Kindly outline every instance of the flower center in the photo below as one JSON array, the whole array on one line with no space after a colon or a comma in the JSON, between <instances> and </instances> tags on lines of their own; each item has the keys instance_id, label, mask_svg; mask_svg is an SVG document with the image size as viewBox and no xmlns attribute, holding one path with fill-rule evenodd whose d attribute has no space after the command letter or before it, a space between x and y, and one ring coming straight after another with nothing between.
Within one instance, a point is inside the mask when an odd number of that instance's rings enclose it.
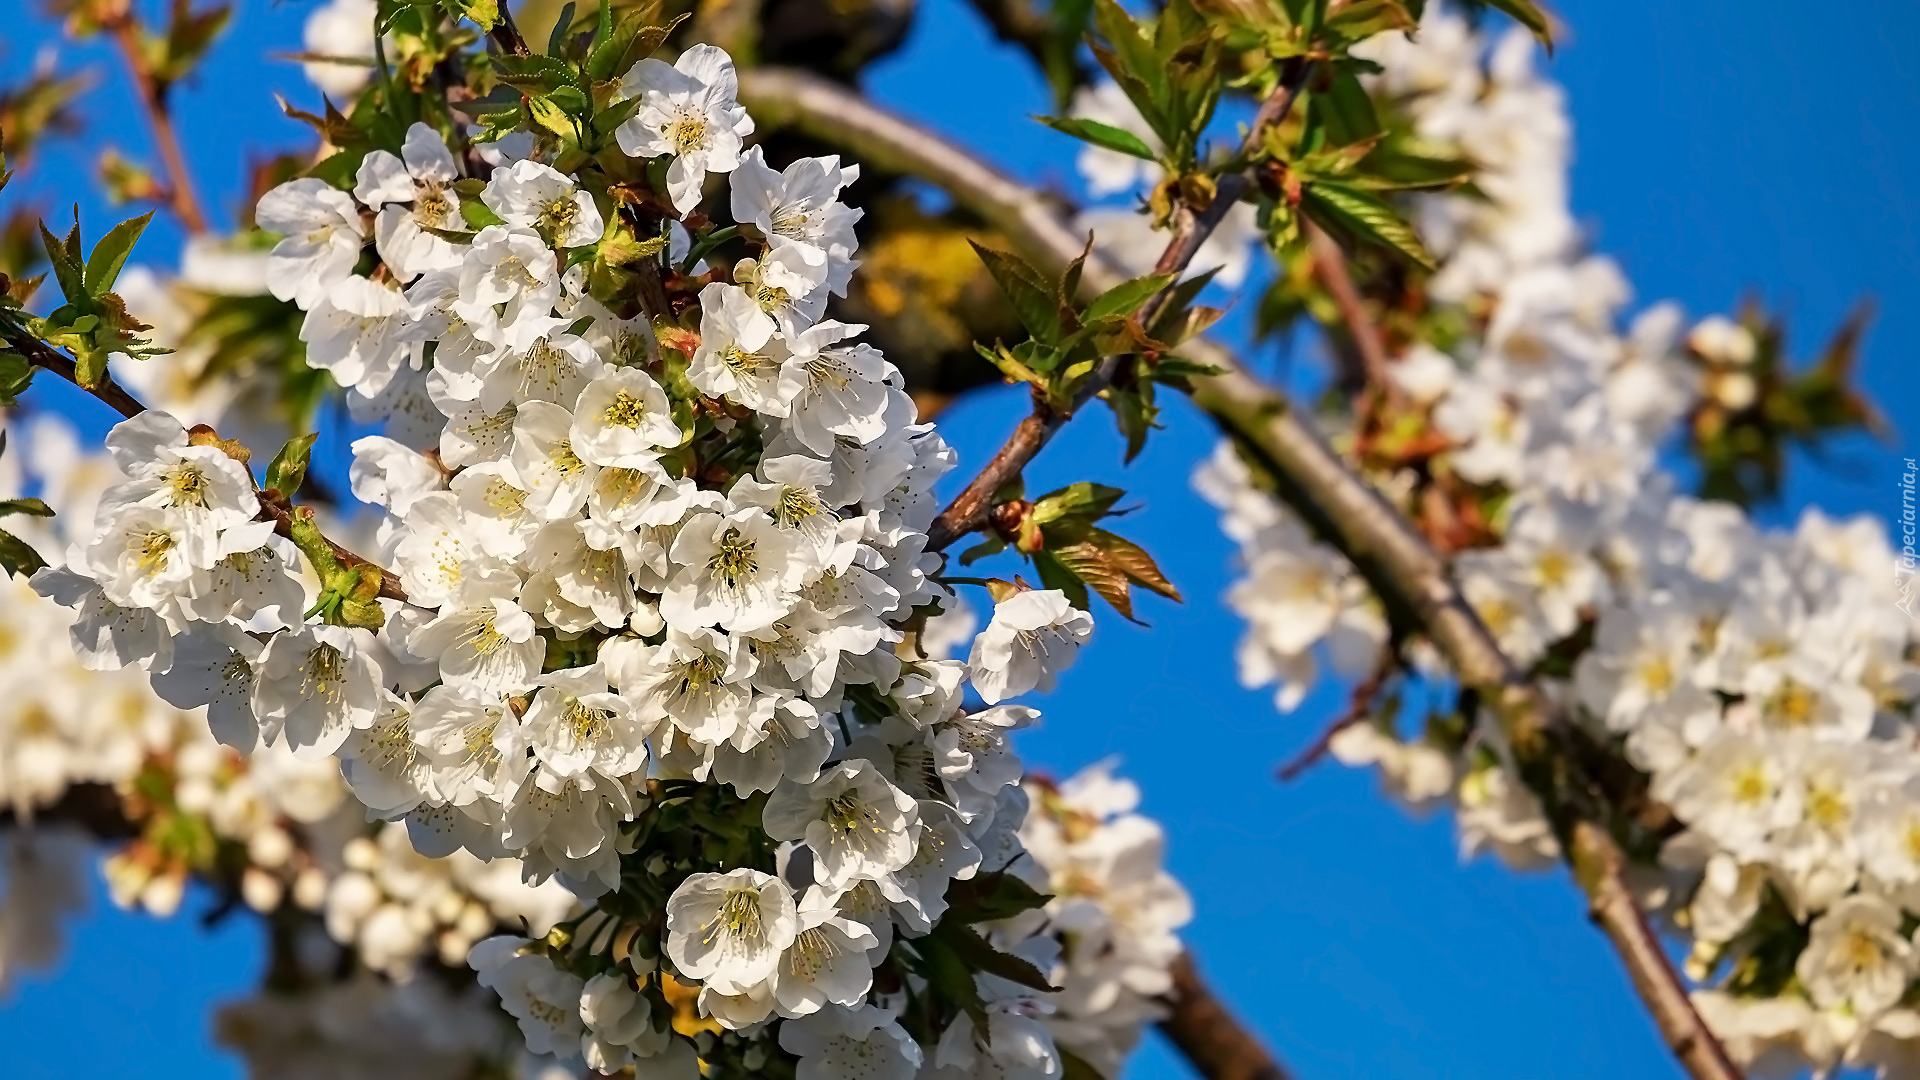
<instances>
[{"instance_id":1,"label":"flower center","mask_svg":"<svg viewBox=\"0 0 1920 1080\"><path fill-rule=\"evenodd\" d=\"M637 427L647 414L646 403L623 388L608 406L603 415L605 422L610 425L632 429Z\"/></svg>"},{"instance_id":2,"label":"flower center","mask_svg":"<svg viewBox=\"0 0 1920 1080\"><path fill-rule=\"evenodd\" d=\"M804 979L813 980L839 956L839 947L822 929L813 928L800 932L790 950L787 959L789 970Z\"/></svg>"},{"instance_id":3,"label":"flower center","mask_svg":"<svg viewBox=\"0 0 1920 1080\"><path fill-rule=\"evenodd\" d=\"M729 588L737 587L742 581L755 575L758 570L755 542L745 537L737 528L729 528L720 541L714 554L708 562L710 572L724 581Z\"/></svg>"},{"instance_id":4,"label":"flower center","mask_svg":"<svg viewBox=\"0 0 1920 1080\"><path fill-rule=\"evenodd\" d=\"M208 505L207 500L208 478L197 462L179 461L163 475L170 492L170 504L176 507L191 506L204 508Z\"/></svg>"},{"instance_id":5,"label":"flower center","mask_svg":"<svg viewBox=\"0 0 1920 1080\"><path fill-rule=\"evenodd\" d=\"M542 210L538 218L538 226L544 231L554 235L564 234L579 217L580 209L575 200L569 197L562 197L547 204Z\"/></svg>"},{"instance_id":6,"label":"flower center","mask_svg":"<svg viewBox=\"0 0 1920 1080\"><path fill-rule=\"evenodd\" d=\"M702 148L707 140L709 126L705 117L690 111L680 111L664 128L663 135L674 148L675 154L683 154Z\"/></svg>"},{"instance_id":7,"label":"flower center","mask_svg":"<svg viewBox=\"0 0 1920 1080\"><path fill-rule=\"evenodd\" d=\"M168 531L153 529L136 536L134 545L138 553L137 564L143 574L150 577L164 569L176 544L174 536Z\"/></svg>"},{"instance_id":8,"label":"flower center","mask_svg":"<svg viewBox=\"0 0 1920 1080\"><path fill-rule=\"evenodd\" d=\"M709 931L706 940L710 944L718 934L723 932L731 937L752 942L761 941L765 935L759 893L756 889L746 888L729 890L723 899L716 921L703 928Z\"/></svg>"}]
</instances>

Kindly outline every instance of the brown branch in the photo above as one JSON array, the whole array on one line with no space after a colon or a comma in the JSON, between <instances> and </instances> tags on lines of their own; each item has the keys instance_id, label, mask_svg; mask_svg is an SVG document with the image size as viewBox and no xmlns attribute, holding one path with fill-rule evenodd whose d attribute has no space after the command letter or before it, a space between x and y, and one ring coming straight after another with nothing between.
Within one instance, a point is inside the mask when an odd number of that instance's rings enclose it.
<instances>
[{"instance_id":1,"label":"brown branch","mask_svg":"<svg viewBox=\"0 0 1920 1080\"><path fill-rule=\"evenodd\" d=\"M382 577L378 597L410 603L409 598L396 574L356 554L338 543L328 540L327 543L336 559L348 566L366 566L378 570ZM261 520L270 519L274 522L276 534L292 541L293 518L290 511L265 492L256 492L261 511Z\"/></svg>"},{"instance_id":2,"label":"brown branch","mask_svg":"<svg viewBox=\"0 0 1920 1080\"><path fill-rule=\"evenodd\" d=\"M69 382L79 386L75 362L37 338L23 333L7 333L4 338L8 346L21 353L32 364L50 371ZM100 383L94 388L79 387L111 407L130 420L146 411L146 406L112 380L110 373L103 373ZM329 540L336 558L349 565L373 566L381 572L380 597L408 603L408 597L397 576L392 572ZM291 539L292 520L290 512L263 492L256 492L262 513L259 520L273 520L276 534Z\"/></svg>"},{"instance_id":3,"label":"brown branch","mask_svg":"<svg viewBox=\"0 0 1920 1080\"><path fill-rule=\"evenodd\" d=\"M1380 388L1382 392L1392 393L1393 386L1388 377L1389 355L1382 336L1367 315L1363 299L1352 278L1345 254L1337 242L1321 228L1307 220L1304 224L1309 241L1315 275L1333 299L1347 328L1354 348L1361 360L1365 382Z\"/></svg>"},{"instance_id":4,"label":"brown branch","mask_svg":"<svg viewBox=\"0 0 1920 1080\"><path fill-rule=\"evenodd\" d=\"M176 135L167 98L169 86L156 75L141 48L139 23L128 6L104 24L117 44L137 90L155 146L168 177L167 201L184 228L192 235L204 234L208 227L197 198L191 174Z\"/></svg>"},{"instance_id":5,"label":"brown branch","mask_svg":"<svg viewBox=\"0 0 1920 1080\"><path fill-rule=\"evenodd\" d=\"M1276 770L1276 778L1282 782L1291 782L1314 766L1330 752L1333 740L1344 730L1371 717L1376 698L1396 666L1396 659L1390 651L1383 656L1373 672L1354 687L1350 697L1348 709L1324 728L1314 741Z\"/></svg>"},{"instance_id":6,"label":"brown branch","mask_svg":"<svg viewBox=\"0 0 1920 1080\"><path fill-rule=\"evenodd\" d=\"M960 538L986 526L995 493L1021 475L1027 465L1076 411L1110 385L1120 357L1107 357L1076 394L1070 409L1057 410L1036 388L1032 410L968 487L937 516L929 530L928 550L941 550ZM1179 277L1233 205L1253 188L1250 180L1242 169L1219 178L1211 203L1197 210L1182 209L1172 235L1153 269L1153 274ZM1263 144L1267 131L1286 117L1304 84L1312 64L1290 64L1281 82L1261 105L1239 152L1242 159L1251 157ZM1137 313L1141 324L1151 326L1173 294L1172 284L1152 296Z\"/></svg>"},{"instance_id":7,"label":"brown branch","mask_svg":"<svg viewBox=\"0 0 1920 1080\"><path fill-rule=\"evenodd\" d=\"M77 367L75 361L35 336L10 328L3 336L6 344L26 358L30 364L50 371L95 397L114 409L125 418L131 419L145 411L146 407L112 379L111 374L104 371L98 384L91 388L81 386L77 377Z\"/></svg>"},{"instance_id":8,"label":"brown branch","mask_svg":"<svg viewBox=\"0 0 1920 1080\"><path fill-rule=\"evenodd\" d=\"M1161 1031L1202 1076L1214 1080L1289 1080L1289 1075L1214 994L1201 977L1190 953L1183 952L1168 969L1174 984L1168 999L1169 1015L1158 1023Z\"/></svg>"},{"instance_id":9,"label":"brown branch","mask_svg":"<svg viewBox=\"0 0 1920 1080\"><path fill-rule=\"evenodd\" d=\"M488 32L489 37L507 54L524 57L532 55L532 51L515 23L508 0L501 0L498 6L499 19Z\"/></svg>"},{"instance_id":10,"label":"brown branch","mask_svg":"<svg viewBox=\"0 0 1920 1080\"><path fill-rule=\"evenodd\" d=\"M11 808L0 809L0 829L30 829L37 824L58 823L78 825L100 840L125 840L139 835L140 829L127 815L123 799L112 785L89 782L70 784L55 802L21 812Z\"/></svg>"},{"instance_id":11,"label":"brown branch","mask_svg":"<svg viewBox=\"0 0 1920 1080\"><path fill-rule=\"evenodd\" d=\"M1556 708L1506 656L1452 581L1445 563L1407 519L1332 451L1281 395L1252 376L1232 354L1202 339L1182 346L1185 356L1220 367L1220 375L1194 380L1193 400L1274 479L1281 495L1328 540L1338 545L1389 608L1407 613L1445 655L1464 687L1474 690L1505 729L1529 786L1556 798L1545 800L1578 884L1587 896L1592 916L1614 946L1663 1037L1694 1080L1737 1080L1739 1073L1697 1013L1626 882L1626 857L1607 830L1597 784ZM871 104L850 90L799 73L763 70L742 73L741 99L771 126L790 126L843 148L880 168L914 176L947 190L959 204L999 228L1036 261L1058 269L1080 255L1084 245L1044 195L999 172L963 148ZM1122 280L1122 271L1095 254L1082 277L1083 288L1100 291Z\"/></svg>"}]
</instances>

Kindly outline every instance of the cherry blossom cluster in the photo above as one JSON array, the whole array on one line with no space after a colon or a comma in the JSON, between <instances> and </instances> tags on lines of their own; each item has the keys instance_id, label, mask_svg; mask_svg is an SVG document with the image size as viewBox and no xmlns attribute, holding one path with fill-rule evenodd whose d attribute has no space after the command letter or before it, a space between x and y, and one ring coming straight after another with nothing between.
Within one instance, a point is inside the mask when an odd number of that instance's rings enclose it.
<instances>
[{"instance_id":1,"label":"cherry blossom cluster","mask_svg":"<svg viewBox=\"0 0 1920 1080\"><path fill-rule=\"evenodd\" d=\"M75 658L73 613L34 594L22 580L0 582L0 679L9 707L0 711L0 796L25 826L8 834L18 867L5 876L3 921L23 928L0 945L0 969L35 965L58 935L28 930L84 899L84 889L59 885L54 872L77 873L94 852L65 842L66 832L33 822L77 784L99 784L153 802L164 791L162 812L191 819L245 856L236 884L241 899L256 911L272 912L285 903L324 913L327 925L368 966L404 976L428 955L459 965L472 944L504 925L544 929L569 913L576 901L557 883L527 886L511 859L484 864L463 851L446 860L426 860L405 844L366 839L363 809L351 802L335 761L299 759L283 746L223 747L210 736L208 718L164 700L141 667L91 669ZM55 517L13 526L40 548L56 553L72 533L85 534L117 476L109 456L85 452L65 422L42 415L10 431L21 453L0 457L0 491L21 492L30 482L58 512ZM170 916L181 903L191 867L170 852L142 841L111 852L103 864L111 897L119 904ZM176 401L155 381L156 398L192 410L203 392ZM166 312L157 293L142 293L144 311Z\"/></svg>"},{"instance_id":2,"label":"cherry blossom cluster","mask_svg":"<svg viewBox=\"0 0 1920 1080\"><path fill-rule=\"evenodd\" d=\"M1390 377L1449 442L1439 467L1502 498L1488 525L1498 544L1460 551L1452 566L1463 593L1512 659L1536 670L1595 732L1613 738L1677 821L1648 868L1648 898L1690 942L1701 1011L1739 1059L1826 1071L1841 1065L1897 1072L1920 1052L1920 1015L1906 1005L1920 968L1911 926L1920 909L1920 817L1913 798L1920 776L1914 709L1920 694L1920 628L1888 600L1887 569L1895 560L1881 522L1837 522L1811 509L1791 532L1760 527L1734 505L1687 498L1655 455L1677 420L1705 397L1735 410L1753 402L1756 343L1748 329L1716 316L1685 331L1676 309L1659 305L1615 330L1628 289L1612 262L1584 253L1565 200L1570 132L1558 87L1532 70L1530 42L1513 33L1489 45L1463 19L1433 8L1413 40L1388 35L1367 46L1385 67L1374 86L1427 138L1460 146L1476 163L1480 197L1420 196L1415 217L1442 265L1430 284L1434 299L1477 314L1478 333L1444 350L1417 343L1394 361ZM1242 550L1248 573L1228 598L1250 624L1240 657L1248 683L1278 683L1281 707L1294 707L1316 679L1316 657L1355 677L1379 664L1385 621L1352 567L1255 486L1242 463L1223 450L1198 478ZM1335 757L1379 767L1391 790L1413 806L1454 803L1465 850L1490 849L1517 866L1554 860L1559 850L1536 801L1508 768L1492 720L1476 716L1467 731L1407 738L1371 722L1345 728L1331 741ZM1412 657L1425 674L1444 679L1443 665L1423 650ZM1411 476L1375 477L1388 492L1408 490Z\"/></svg>"},{"instance_id":3,"label":"cherry blossom cluster","mask_svg":"<svg viewBox=\"0 0 1920 1080\"><path fill-rule=\"evenodd\" d=\"M456 155L432 127L413 124L397 151L366 151L345 190L313 177L281 184L259 200L259 226L282 237L263 262L266 287L301 310L308 363L344 386L355 417L386 428L353 444L352 493L383 511L369 555L394 577L376 603L373 571L328 542L306 510L263 488L226 434L149 410L108 435L117 476L101 495L93 529L33 586L75 610L71 638L87 667L143 670L167 702L198 709L224 745L337 769L380 831L341 842L322 904L328 929L374 968L404 976L425 953L449 960L494 920L522 918L533 935L480 941L467 959L518 1022L528 1051L610 1072L641 1061L648 1076L749 1073L778 1052L798 1061L799 1076L1059 1076L1046 977L1079 930L1019 879L1052 873L1020 857L1028 799L1008 736L1038 715L1006 699L1050 688L1092 629L1060 592L1023 590L1001 602L965 661L924 659L910 629L955 604L926 545L935 482L955 456L915 411L894 366L824 309L854 273L859 213L839 198L859 172L831 157L767 164L724 51L701 44L671 63L643 59L620 84L635 105L616 138L638 173L664 181L656 204L687 216L721 176L733 226L696 236L670 217L639 272L675 289L665 309L591 276L603 241L635 211L595 182L555 169L525 132ZM1112 975L1149 994L1180 916ZM746 254L710 270L729 243Z\"/></svg>"},{"instance_id":4,"label":"cherry blossom cluster","mask_svg":"<svg viewBox=\"0 0 1920 1080\"><path fill-rule=\"evenodd\" d=\"M1183 950L1176 932L1193 918L1192 902L1184 889L1164 868L1165 833L1158 823L1136 812L1141 795L1136 784L1113 776L1111 763L1100 763L1055 786L1030 778L1024 785L1033 808L1020 832L1038 879L1033 884L1052 897L1043 911L1047 925L1063 946L1051 976L1060 990L1050 1022L1057 1042L1107 1077L1118 1077L1147 1025L1165 1017L1164 999L1172 988L1169 968Z\"/></svg>"}]
</instances>

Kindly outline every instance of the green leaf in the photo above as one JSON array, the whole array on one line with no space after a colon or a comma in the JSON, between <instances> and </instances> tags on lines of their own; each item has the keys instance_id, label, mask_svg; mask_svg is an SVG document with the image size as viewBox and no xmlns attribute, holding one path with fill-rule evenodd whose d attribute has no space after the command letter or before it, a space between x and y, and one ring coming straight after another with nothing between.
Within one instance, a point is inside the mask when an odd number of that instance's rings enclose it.
<instances>
[{"instance_id":1,"label":"green leaf","mask_svg":"<svg viewBox=\"0 0 1920 1080\"><path fill-rule=\"evenodd\" d=\"M1089 604L1088 588L1077 572L1060 560L1053 549L1044 549L1033 554L1032 560L1044 588L1061 590L1076 608L1087 611Z\"/></svg>"},{"instance_id":2,"label":"green leaf","mask_svg":"<svg viewBox=\"0 0 1920 1080\"><path fill-rule=\"evenodd\" d=\"M1358 240L1385 247L1429 270L1436 268L1434 261L1413 229L1388 203L1367 191L1341 182L1322 180L1303 186L1301 208L1315 221Z\"/></svg>"},{"instance_id":3,"label":"green leaf","mask_svg":"<svg viewBox=\"0 0 1920 1080\"><path fill-rule=\"evenodd\" d=\"M1550 22L1533 0L1484 0L1488 5L1509 15L1532 32L1551 54L1553 47Z\"/></svg>"},{"instance_id":4,"label":"green leaf","mask_svg":"<svg viewBox=\"0 0 1920 1080\"><path fill-rule=\"evenodd\" d=\"M1105 530L1095 530L1092 541L1101 547L1113 564L1123 571L1133 583L1177 602L1183 602L1183 598L1175 586L1166 578L1150 555L1136 544Z\"/></svg>"},{"instance_id":5,"label":"green leaf","mask_svg":"<svg viewBox=\"0 0 1920 1080\"><path fill-rule=\"evenodd\" d=\"M45 502L38 498L17 498L6 500L0 500L0 517L23 515L46 518L54 517L54 512Z\"/></svg>"},{"instance_id":6,"label":"green leaf","mask_svg":"<svg viewBox=\"0 0 1920 1080\"><path fill-rule=\"evenodd\" d=\"M85 286L88 293L96 297L110 291L136 243L156 212L150 211L144 215L122 222L109 231L95 246L85 265Z\"/></svg>"},{"instance_id":7,"label":"green leaf","mask_svg":"<svg viewBox=\"0 0 1920 1080\"><path fill-rule=\"evenodd\" d=\"M1081 480L1035 499L1031 517L1037 524L1044 525L1074 517L1078 517L1089 523L1107 516L1115 505L1125 494L1123 489Z\"/></svg>"},{"instance_id":8,"label":"green leaf","mask_svg":"<svg viewBox=\"0 0 1920 1080\"><path fill-rule=\"evenodd\" d=\"M46 561L28 544L4 530L0 530L0 569L4 569L9 575L28 577L47 565Z\"/></svg>"},{"instance_id":9,"label":"green leaf","mask_svg":"<svg viewBox=\"0 0 1920 1080\"><path fill-rule=\"evenodd\" d=\"M505 224L504 220L477 198L473 199L462 199L460 203L460 212L463 219L476 231L492 225Z\"/></svg>"},{"instance_id":10,"label":"green leaf","mask_svg":"<svg viewBox=\"0 0 1920 1080\"><path fill-rule=\"evenodd\" d=\"M565 55L565 45L574 20L576 5L572 2L567 2L561 10L551 30L547 46L547 54L556 57Z\"/></svg>"},{"instance_id":11,"label":"green leaf","mask_svg":"<svg viewBox=\"0 0 1920 1080\"><path fill-rule=\"evenodd\" d=\"M1177 601L1181 600L1180 594L1161 572L1152 558L1139 546L1112 533L1097 528L1087 530L1083 539L1067 543L1056 543L1051 535L1046 550L1064 569L1104 598L1123 616L1134 621L1130 590L1132 586L1143 587Z\"/></svg>"},{"instance_id":12,"label":"green leaf","mask_svg":"<svg viewBox=\"0 0 1920 1080\"><path fill-rule=\"evenodd\" d=\"M1022 361L1015 353L998 343L991 349L976 342L975 349L980 356L996 366L1010 380L1017 383L1029 383L1039 386L1045 386L1045 377Z\"/></svg>"},{"instance_id":13,"label":"green leaf","mask_svg":"<svg viewBox=\"0 0 1920 1080\"><path fill-rule=\"evenodd\" d=\"M1151 146L1133 132L1092 119L1072 117L1036 117L1040 122L1058 131L1102 148L1150 161L1156 160L1157 155Z\"/></svg>"},{"instance_id":14,"label":"green leaf","mask_svg":"<svg viewBox=\"0 0 1920 1080\"><path fill-rule=\"evenodd\" d=\"M39 226L43 244L57 282L68 301L76 301L85 296L85 270L77 256L78 238L78 225L76 224L65 242L57 239L42 221Z\"/></svg>"},{"instance_id":15,"label":"green leaf","mask_svg":"<svg viewBox=\"0 0 1920 1080\"><path fill-rule=\"evenodd\" d=\"M1005 540L995 536L969 548L960 555L959 560L960 564L964 566L970 565L978 560L1004 551L1007 545Z\"/></svg>"},{"instance_id":16,"label":"green leaf","mask_svg":"<svg viewBox=\"0 0 1920 1080\"><path fill-rule=\"evenodd\" d=\"M1060 989L1049 982L1045 974L1024 958L1000 951L973 929L954 920L943 920L932 936L937 937L961 959L971 973L994 975L1040 992L1054 992Z\"/></svg>"},{"instance_id":17,"label":"green leaf","mask_svg":"<svg viewBox=\"0 0 1920 1080\"><path fill-rule=\"evenodd\" d=\"M12 350L0 349L0 407L10 407L29 385L37 369L21 354Z\"/></svg>"},{"instance_id":18,"label":"green leaf","mask_svg":"<svg viewBox=\"0 0 1920 1080\"><path fill-rule=\"evenodd\" d=\"M491 31L500 21L498 0L444 0L445 7L457 17L463 16L471 20L484 32Z\"/></svg>"},{"instance_id":19,"label":"green leaf","mask_svg":"<svg viewBox=\"0 0 1920 1080\"><path fill-rule=\"evenodd\" d=\"M1062 331L1060 306L1054 291L1037 270L1017 256L985 247L977 242L968 240L1006 296L1022 324L1037 341L1052 345L1059 340Z\"/></svg>"},{"instance_id":20,"label":"green leaf","mask_svg":"<svg viewBox=\"0 0 1920 1080\"><path fill-rule=\"evenodd\" d=\"M309 465L311 449L317 437L317 432L291 438L275 456L269 464L266 475L266 486L279 492L290 500L302 486Z\"/></svg>"},{"instance_id":21,"label":"green leaf","mask_svg":"<svg viewBox=\"0 0 1920 1080\"><path fill-rule=\"evenodd\" d=\"M566 110L549 97L530 97L527 102L528 108L534 122L560 138L565 145L571 147L577 145L579 133L576 123Z\"/></svg>"},{"instance_id":22,"label":"green leaf","mask_svg":"<svg viewBox=\"0 0 1920 1080\"><path fill-rule=\"evenodd\" d=\"M1335 67L1327 87L1312 98L1314 111L1332 145L1343 146L1362 143L1381 134L1381 126L1373 100L1350 67Z\"/></svg>"},{"instance_id":23,"label":"green leaf","mask_svg":"<svg viewBox=\"0 0 1920 1080\"><path fill-rule=\"evenodd\" d=\"M1161 426L1157 423L1158 411L1151 398L1152 382L1144 381L1131 391L1111 387L1105 397L1114 413L1118 429L1127 444L1123 463L1130 464L1144 448L1149 431Z\"/></svg>"},{"instance_id":24,"label":"green leaf","mask_svg":"<svg viewBox=\"0 0 1920 1080\"><path fill-rule=\"evenodd\" d=\"M1161 274L1138 277L1117 285L1098 296L1084 311L1084 320L1090 323L1100 319L1115 316L1131 316L1143 305L1175 280L1175 274Z\"/></svg>"},{"instance_id":25,"label":"green leaf","mask_svg":"<svg viewBox=\"0 0 1920 1080\"><path fill-rule=\"evenodd\" d=\"M977 874L968 880L955 879L949 885L945 896L949 909L947 919L965 924L999 920L1042 907L1053 897L1036 890L1022 879L1003 870Z\"/></svg>"}]
</instances>

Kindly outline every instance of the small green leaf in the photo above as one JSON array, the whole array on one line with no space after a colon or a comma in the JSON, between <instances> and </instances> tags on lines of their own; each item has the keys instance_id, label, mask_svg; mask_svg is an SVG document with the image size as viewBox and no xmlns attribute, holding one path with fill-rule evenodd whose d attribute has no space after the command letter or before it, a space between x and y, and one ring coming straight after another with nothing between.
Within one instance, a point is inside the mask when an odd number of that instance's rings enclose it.
<instances>
[{"instance_id":1,"label":"small green leaf","mask_svg":"<svg viewBox=\"0 0 1920 1080\"><path fill-rule=\"evenodd\" d=\"M317 432L293 437L282 447L269 464L266 475L266 487L277 490L289 499L295 496L301 487L308 469L312 447L317 437Z\"/></svg>"},{"instance_id":2,"label":"small green leaf","mask_svg":"<svg viewBox=\"0 0 1920 1080\"><path fill-rule=\"evenodd\" d=\"M1131 316L1143 305L1176 279L1171 273L1138 277L1122 283L1104 292L1087 307L1084 313L1085 321L1090 323L1103 318L1118 316Z\"/></svg>"},{"instance_id":3,"label":"small green leaf","mask_svg":"<svg viewBox=\"0 0 1920 1080\"><path fill-rule=\"evenodd\" d=\"M54 512L42 499L29 497L4 500L0 500L0 517L19 515L47 518L54 517Z\"/></svg>"},{"instance_id":4,"label":"small green leaf","mask_svg":"<svg viewBox=\"0 0 1920 1080\"><path fill-rule=\"evenodd\" d=\"M934 934L963 961L969 971L975 974L991 974L1040 992L1054 992L1060 989L1050 983L1046 975L1028 960L997 949L976 931L961 923L944 919Z\"/></svg>"},{"instance_id":5,"label":"small green leaf","mask_svg":"<svg viewBox=\"0 0 1920 1080\"><path fill-rule=\"evenodd\" d=\"M1084 610L1089 608L1089 597L1087 585L1075 570L1061 561L1053 550L1047 549L1033 553L1032 560L1044 588L1059 590L1065 594L1074 607Z\"/></svg>"},{"instance_id":6,"label":"small green leaf","mask_svg":"<svg viewBox=\"0 0 1920 1080\"><path fill-rule=\"evenodd\" d=\"M1535 35L1551 54L1553 46L1550 22L1533 0L1484 0L1488 5L1511 16Z\"/></svg>"},{"instance_id":7,"label":"small green leaf","mask_svg":"<svg viewBox=\"0 0 1920 1080\"><path fill-rule=\"evenodd\" d=\"M579 131L571 115L550 97L530 97L526 103L534 122L560 138L565 145L571 147L577 145Z\"/></svg>"},{"instance_id":8,"label":"small green leaf","mask_svg":"<svg viewBox=\"0 0 1920 1080\"><path fill-rule=\"evenodd\" d=\"M1090 523L1108 515L1114 506L1125 494L1123 489L1086 481L1080 481L1036 498L1031 516L1038 524L1043 525L1075 517Z\"/></svg>"},{"instance_id":9,"label":"small green leaf","mask_svg":"<svg viewBox=\"0 0 1920 1080\"><path fill-rule=\"evenodd\" d=\"M1037 341L1052 345L1059 340L1062 331L1060 306L1052 288L1032 266L1017 256L989 248L969 239L971 245L1007 297L1020 321Z\"/></svg>"},{"instance_id":10,"label":"small green leaf","mask_svg":"<svg viewBox=\"0 0 1920 1080\"><path fill-rule=\"evenodd\" d=\"M492 225L500 225L506 223L494 211L477 199L463 199L460 204L460 212L463 219L476 231Z\"/></svg>"},{"instance_id":11,"label":"small green leaf","mask_svg":"<svg viewBox=\"0 0 1920 1080\"><path fill-rule=\"evenodd\" d=\"M20 353L10 350L0 349L0 407L10 407L22 392L27 389L37 369Z\"/></svg>"},{"instance_id":12,"label":"small green leaf","mask_svg":"<svg viewBox=\"0 0 1920 1080\"><path fill-rule=\"evenodd\" d=\"M1356 239L1389 248L1430 271L1436 267L1433 259L1413 229L1388 203L1367 191L1340 182L1321 180L1303 186L1301 207L1313 220Z\"/></svg>"},{"instance_id":13,"label":"small green leaf","mask_svg":"<svg viewBox=\"0 0 1920 1080\"><path fill-rule=\"evenodd\" d=\"M0 530L0 567L10 575L29 577L47 564L31 546L4 530Z\"/></svg>"},{"instance_id":14,"label":"small green leaf","mask_svg":"<svg viewBox=\"0 0 1920 1080\"><path fill-rule=\"evenodd\" d=\"M1073 117L1036 117L1040 122L1056 130L1099 147L1149 161L1156 160L1157 155L1151 146L1133 132L1092 119Z\"/></svg>"},{"instance_id":15,"label":"small green leaf","mask_svg":"<svg viewBox=\"0 0 1920 1080\"><path fill-rule=\"evenodd\" d=\"M558 57L565 55L565 45L575 17L576 5L569 1L562 8L550 32L547 48L547 55Z\"/></svg>"},{"instance_id":16,"label":"small green leaf","mask_svg":"<svg viewBox=\"0 0 1920 1080\"><path fill-rule=\"evenodd\" d=\"M42 221L39 226L43 244L57 282L68 302L76 301L85 296L85 270L72 249L77 247L78 224L65 242L56 238Z\"/></svg>"},{"instance_id":17,"label":"small green leaf","mask_svg":"<svg viewBox=\"0 0 1920 1080\"><path fill-rule=\"evenodd\" d=\"M491 31L500 21L498 0L444 0L444 5L449 12L457 17L463 16L469 19L484 32Z\"/></svg>"},{"instance_id":18,"label":"small green leaf","mask_svg":"<svg viewBox=\"0 0 1920 1080\"><path fill-rule=\"evenodd\" d=\"M1005 919L1026 911L1041 908L1053 897L1039 892L1022 879L1003 870L977 874L969 879L955 879L948 886L946 897L949 908L948 919L967 924Z\"/></svg>"},{"instance_id":19,"label":"small green leaf","mask_svg":"<svg viewBox=\"0 0 1920 1080\"><path fill-rule=\"evenodd\" d=\"M85 265L85 285L88 293L96 297L110 291L136 243L156 212L150 211L144 215L122 222L109 231L95 246Z\"/></svg>"}]
</instances>

